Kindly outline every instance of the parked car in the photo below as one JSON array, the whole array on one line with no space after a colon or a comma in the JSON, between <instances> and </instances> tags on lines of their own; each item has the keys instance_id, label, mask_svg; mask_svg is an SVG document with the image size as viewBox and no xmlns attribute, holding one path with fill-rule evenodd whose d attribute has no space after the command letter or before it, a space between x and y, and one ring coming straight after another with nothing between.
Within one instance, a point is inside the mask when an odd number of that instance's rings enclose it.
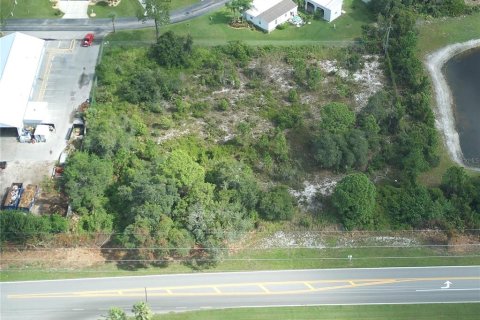
<instances>
[{"instance_id":1,"label":"parked car","mask_svg":"<svg viewBox=\"0 0 480 320\"><path fill-rule=\"evenodd\" d=\"M82 42L82 46L87 47L92 45L94 39L94 35L93 33L89 33L87 34L86 34Z\"/></svg>"}]
</instances>

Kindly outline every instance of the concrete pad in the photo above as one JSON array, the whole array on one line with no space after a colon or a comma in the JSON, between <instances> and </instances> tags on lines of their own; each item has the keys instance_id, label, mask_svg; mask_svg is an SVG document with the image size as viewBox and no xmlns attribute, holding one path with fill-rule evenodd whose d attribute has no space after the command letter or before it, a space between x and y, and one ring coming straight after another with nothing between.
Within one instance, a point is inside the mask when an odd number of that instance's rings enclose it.
<instances>
[{"instance_id":1,"label":"concrete pad","mask_svg":"<svg viewBox=\"0 0 480 320\"><path fill-rule=\"evenodd\" d=\"M40 143L19 143L14 134L0 134L0 161L7 161L7 169L0 172L0 190L14 182L37 182L42 180L45 175L49 175L60 155L67 145L67 134L72 125L73 117L76 108L89 97L99 51L99 45L95 44L89 47L81 47L79 40L56 40L46 42L46 50L35 87L33 89L33 100L47 102L49 116L56 129L48 138L46 142Z\"/></svg>"},{"instance_id":2,"label":"concrete pad","mask_svg":"<svg viewBox=\"0 0 480 320\"><path fill-rule=\"evenodd\" d=\"M67 0L63 0L58 2L58 7L63 13L64 11L64 17L63 15L62 19L87 19L89 18L88 14L88 10L89 2L91 1L81 1Z\"/></svg>"}]
</instances>

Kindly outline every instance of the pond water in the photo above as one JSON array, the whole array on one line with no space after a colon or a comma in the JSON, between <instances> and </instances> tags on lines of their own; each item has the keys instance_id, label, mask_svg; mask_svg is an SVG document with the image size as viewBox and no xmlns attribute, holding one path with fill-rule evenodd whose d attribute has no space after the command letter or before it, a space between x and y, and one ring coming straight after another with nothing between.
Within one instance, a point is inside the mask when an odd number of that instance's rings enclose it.
<instances>
[{"instance_id":1,"label":"pond water","mask_svg":"<svg viewBox=\"0 0 480 320\"><path fill-rule=\"evenodd\" d=\"M444 67L444 72L453 96L454 104L453 110L455 115L456 125L460 140L460 144L464 158L464 162L467 166L480 167L480 47L455 56L446 63Z\"/></svg>"}]
</instances>

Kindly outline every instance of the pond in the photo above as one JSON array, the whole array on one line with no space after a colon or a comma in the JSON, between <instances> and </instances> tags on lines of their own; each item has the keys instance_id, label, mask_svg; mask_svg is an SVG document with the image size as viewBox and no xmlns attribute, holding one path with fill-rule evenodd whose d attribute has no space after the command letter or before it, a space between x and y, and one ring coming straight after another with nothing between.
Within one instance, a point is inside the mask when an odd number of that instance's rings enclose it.
<instances>
[{"instance_id":1,"label":"pond","mask_svg":"<svg viewBox=\"0 0 480 320\"><path fill-rule=\"evenodd\" d=\"M455 56L448 61L444 67L444 72L453 97L453 108L457 130L459 135L461 149L463 154L465 166L480 167L480 48L476 48Z\"/></svg>"}]
</instances>

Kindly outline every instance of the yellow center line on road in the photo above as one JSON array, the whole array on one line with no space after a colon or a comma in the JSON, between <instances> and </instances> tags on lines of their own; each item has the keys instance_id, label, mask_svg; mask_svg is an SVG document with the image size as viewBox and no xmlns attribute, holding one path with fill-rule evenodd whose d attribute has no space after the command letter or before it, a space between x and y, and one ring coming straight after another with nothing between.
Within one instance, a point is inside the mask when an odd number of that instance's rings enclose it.
<instances>
[{"instance_id":1,"label":"yellow center line on road","mask_svg":"<svg viewBox=\"0 0 480 320\"><path fill-rule=\"evenodd\" d=\"M303 284L308 287L311 291L314 291L315 290L315 286L314 288L309 282L304 282Z\"/></svg>"},{"instance_id":2,"label":"yellow center line on road","mask_svg":"<svg viewBox=\"0 0 480 320\"><path fill-rule=\"evenodd\" d=\"M270 293L272 292L268 289L262 284L258 284L258 287L262 289L265 293Z\"/></svg>"},{"instance_id":3,"label":"yellow center line on road","mask_svg":"<svg viewBox=\"0 0 480 320\"><path fill-rule=\"evenodd\" d=\"M436 277L434 278L416 278L384 279L364 279L342 280L325 280L303 281L266 282L258 283L237 283L209 285L179 286L158 287L148 288L150 296L220 296L257 295L274 295L297 294L360 287L409 282L428 281L480 280L480 277ZM124 297L143 297L145 288L130 288L132 289L67 292L45 293L22 294L8 295L8 299L60 298L112 297L120 295ZM299 283L305 286L309 289L283 290L273 290L265 287L271 285L298 285ZM249 287L256 287L262 289L262 291L250 291L242 290L230 292L222 292L220 288L247 288ZM210 289L213 291L197 292L188 292L189 289ZM315 287L311 284L331 284L330 286L322 287ZM175 292L175 290L187 290L187 292Z\"/></svg>"}]
</instances>

